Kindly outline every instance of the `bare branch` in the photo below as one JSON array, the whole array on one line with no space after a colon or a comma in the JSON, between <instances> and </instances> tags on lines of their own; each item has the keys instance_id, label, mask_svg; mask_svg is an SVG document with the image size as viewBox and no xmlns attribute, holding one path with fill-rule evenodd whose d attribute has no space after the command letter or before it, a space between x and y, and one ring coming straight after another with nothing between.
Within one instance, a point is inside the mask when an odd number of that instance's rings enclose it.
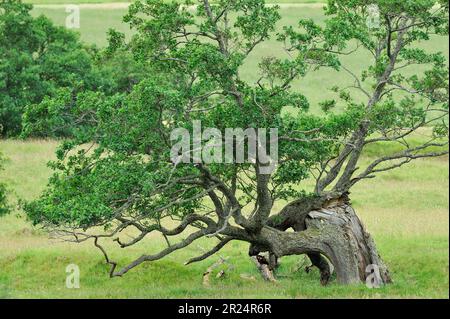
<instances>
[{"instance_id":1,"label":"bare branch","mask_svg":"<svg viewBox=\"0 0 450 319\"><path fill-rule=\"evenodd\" d=\"M446 155L450 152L447 150L433 152L421 153L419 152L428 148L433 147L444 147L448 145L448 142L439 143L435 143L429 142L414 148L411 148L404 151L391 155L382 157L374 161L360 174L356 177L351 180L351 185L353 185L357 182L363 179L368 178L372 178L374 173L384 172L396 168L400 167L410 162L415 159L431 157L437 157ZM386 162L392 161L394 160L403 160L398 163L385 167L377 169L379 165Z\"/></svg>"},{"instance_id":2,"label":"bare branch","mask_svg":"<svg viewBox=\"0 0 450 319\"><path fill-rule=\"evenodd\" d=\"M235 238L231 237L226 237L217 244L214 248L203 254L202 255L191 259L186 262L185 261L185 265L188 265L192 263L198 262L204 260L218 252L221 249L229 242Z\"/></svg>"}]
</instances>

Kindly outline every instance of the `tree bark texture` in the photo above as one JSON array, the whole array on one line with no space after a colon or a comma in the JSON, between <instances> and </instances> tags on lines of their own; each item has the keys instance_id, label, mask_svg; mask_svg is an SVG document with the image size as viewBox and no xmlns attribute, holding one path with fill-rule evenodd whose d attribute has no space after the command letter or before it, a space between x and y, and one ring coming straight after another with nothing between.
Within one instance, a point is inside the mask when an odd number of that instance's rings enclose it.
<instances>
[{"instance_id":1,"label":"tree bark texture","mask_svg":"<svg viewBox=\"0 0 450 319\"><path fill-rule=\"evenodd\" d=\"M289 255L307 254L313 265L318 267L321 273L321 284L327 284L331 274L328 262L324 256L333 264L337 277L338 282L345 284L354 284L366 281L367 276L374 271L379 283L384 284L391 282L391 278L388 270L378 253L375 243L345 196L337 200L319 200L290 204L279 214L273 217L268 226L262 229L256 241L251 244L249 254L253 256L266 251L278 258ZM285 231L291 227L295 232Z\"/></svg>"}]
</instances>

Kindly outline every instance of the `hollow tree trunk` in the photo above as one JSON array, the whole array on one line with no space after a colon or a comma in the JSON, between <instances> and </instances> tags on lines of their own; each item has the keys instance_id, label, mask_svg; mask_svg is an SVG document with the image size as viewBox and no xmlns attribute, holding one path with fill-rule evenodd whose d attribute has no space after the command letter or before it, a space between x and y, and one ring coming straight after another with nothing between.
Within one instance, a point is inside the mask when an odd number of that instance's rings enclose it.
<instances>
[{"instance_id":1,"label":"hollow tree trunk","mask_svg":"<svg viewBox=\"0 0 450 319\"><path fill-rule=\"evenodd\" d=\"M268 251L278 257L289 255L308 254L313 264L321 270L322 276L321 281L329 279L329 267L322 255L327 257L333 265L337 275L337 280L343 284L350 284L364 282L369 274L379 285L391 282L390 273L378 254L374 241L363 225L348 201L336 201L333 205L314 209L302 214L298 212L289 214L291 219L289 223L279 217L278 224L272 223L271 227L265 227L261 232L261 240L257 245L252 245L250 254L254 254L260 251ZM286 232L287 224L294 228L295 232ZM280 222L285 222L284 226L280 227Z\"/></svg>"}]
</instances>

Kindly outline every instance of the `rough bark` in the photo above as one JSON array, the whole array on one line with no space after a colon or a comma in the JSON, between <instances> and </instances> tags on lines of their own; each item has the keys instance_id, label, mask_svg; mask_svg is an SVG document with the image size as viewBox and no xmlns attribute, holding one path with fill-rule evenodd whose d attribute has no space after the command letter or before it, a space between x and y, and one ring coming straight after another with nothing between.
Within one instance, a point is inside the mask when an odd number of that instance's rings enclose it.
<instances>
[{"instance_id":1,"label":"rough bark","mask_svg":"<svg viewBox=\"0 0 450 319\"><path fill-rule=\"evenodd\" d=\"M257 241L251 245L249 253L254 256L266 250L278 258L287 255L307 254L313 265L318 267L321 272L321 283L326 284L330 277L330 267L324 256L333 264L339 282L343 284L350 284L365 282L370 270L379 269L379 283L383 284L391 282L388 270L378 254L374 241L363 225L348 201L346 193L337 200L324 198L311 200L307 203L296 202L290 205L271 220L270 226L263 228ZM295 232L285 232L289 228L293 228Z\"/></svg>"}]
</instances>

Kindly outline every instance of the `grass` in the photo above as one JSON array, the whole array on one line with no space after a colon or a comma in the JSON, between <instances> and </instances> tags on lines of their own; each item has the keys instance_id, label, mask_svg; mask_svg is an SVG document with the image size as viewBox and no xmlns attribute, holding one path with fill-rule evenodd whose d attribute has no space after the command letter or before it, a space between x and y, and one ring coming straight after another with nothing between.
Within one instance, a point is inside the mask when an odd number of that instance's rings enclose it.
<instances>
[{"instance_id":1,"label":"grass","mask_svg":"<svg viewBox=\"0 0 450 319\"><path fill-rule=\"evenodd\" d=\"M89 243L79 245L64 243L49 239L46 233L30 225L16 214L0 219L0 297L37 298L215 298L441 298L448 298L449 279L448 268L449 249L448 178L448 158L418 160L406 167L359 185L353 190L352 199L361 217L377 242L380 252L393 273L394 284L378 289L369 289L362 285L344 287L334 283L325 288L320 286L317 272L306 273L297 269L299 265L306 262L303 257L285 257L279 272L280 281L275 285L262 282L247 255L248 244L233 242L221 252L234 267L224 279L213 279L210 287L203 287L201 277L206 268L214 262L217 257L186 267L182 263L193 256L201 254L201 248L207 248L211 243L203 241L160 261L146 264L134 270L122 278L109 279L107 273L108 269L99 252ZM0 173L0 180L5 180L14 192L10 198L34 199L43 190L50 172L45 163L54 157L55 141L27 141L5 140L0 142L0 150L9 158L4 172ZM113 258L123 264L145 252L152 252L163 246L163 239L153 236L150 240L128 250L126 254L113 249ZM81 270L81 289L65 289L66 266L72 263L79 265ZM375 154L373 150L365 155L366 163ZM242 273L257 278L253 280L241 278Z\"/></svg>"},{"instance_id":2,"label":"grass","mask_svg":"<svg viewBox=\"0 0 450 319\"><path fill-rule=\"evenodd\" d=\"M75 245L50 240L45 232L33 227L16 213L0 219L0 297L39 298L188 298L192 297L213 298L371 298L449 298L449 236L448 157L436 159L419 160L409 165L360 184L353 190L352 199L362 219L376 240L380 252L393 273L394 284L378 289L369 289L362 285L344 287L333 283L325 288L320 286L317 272L296 271L299 265L307 262L301 257L289 257L282 260L279 283L273 284L262 282L247 255L248 244L233 242L220 253L235 267L222 279L213 278L211 287L202 287L202 274L218 257L185 267L182 263L193 256L201 254L201 247L206 248L212 244L202 240L196 245L157 262L145 264L121 278L108 279L106 266L99 252L90 244ZM11 200L18 198L30 200L37 197L44 188L51 172L45 164L54 157L55 141L32 140L28 141L0 140L0 151L9 158L4 172L0 172L0 181L6 181L12 191ZM102 46L106 44L106 32L111 26L131 36L130 29L120 21L126 9L82 8L80 33L84 41ZM350 78L323 69L296 83L296 88L307 95L315 112L318 101L332 97L326 89L334 85L337 79L343 85L350 82ZM113 258L123 264L142 254L157 250L164 243L160 237L154 237L124 253L114 249ZM299 8L282 8L283 24L295 24L299 18L311 18L319 22L324 20L320 7L307 6ZM282 53L274 41L269 41L253 53L242 70L242 76L248 80L255 80L254 70L263 54L270 51L274 56ZM66 266L71 263L79 264L81 271L81 289L65 289ZM64 8L34 8L33 14L45 14L62 26L66 16ZM365 63L367 56L358 54L343 61L357 72ZM444 51L448 56L448 42L434 39L427 44L429 51ZM366 163L382 151L381 145L375 145L366 151L364 159ZM60 0L32 0L36 3L55 3ZM242 279L241 274L253 275L257 280ZM114 2L110 0L87 0L87 2Z\"/></svg>"}]
</instances>

